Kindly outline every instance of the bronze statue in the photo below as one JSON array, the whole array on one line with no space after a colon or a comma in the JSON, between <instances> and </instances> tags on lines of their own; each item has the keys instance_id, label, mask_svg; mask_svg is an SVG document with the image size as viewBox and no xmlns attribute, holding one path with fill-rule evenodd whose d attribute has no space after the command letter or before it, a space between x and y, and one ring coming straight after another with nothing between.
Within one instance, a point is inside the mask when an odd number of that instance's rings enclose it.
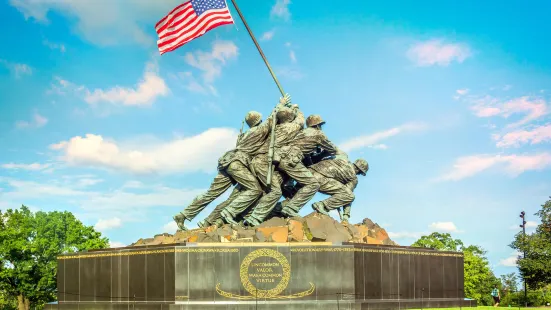
<instances>
[{"instance_id":1,"label":"bronze statue","mask_svg":"<svg viewBox=\"0 0 551 310\"><path fill-rule=\"evenodd\" d=\"M251 206L262 194L262 189L259 184L257 178L253 175L249 169L251 158L266 141L270 131L272 121L275 116L273 112L264 123L262 119L260 112L252 111L246 114L245 120L250 128L250 129L239 137L238 143L236 148L225 153L218 161L218 174L213 181L207 192L196 197L188 207L174 217L174 219L181 230L188 230L185 226L185 220L191 221L211 202L217 198L233 185L238 184L240 185L239 195L235 195L228 205ZM280 99L278 106L285 106L290 104L290 98L287 96Z\"/></svg>"},{"instance_id":2,"label":"bronze statue","mask_svg":"<svg viewBox=\"0 0 551 310\"><path fill-rule=\"evenodd\" d=\"M361 158L350 164L346 154L338 149L326 136L321 128L325 123L319 115L311 115L305 120L297 104L291 105L290 97L285 95L264 123L259 112L250 111L244 119L250 128L246 133L240 134L235 149L228 152L221 157L218 164L218 173L207 192L196 197L184 211L174 217L180 229L185 230L184 220L191 220L211 202L222 194L233 184L235 187L227 200L221 203L203 220L198 223L201 228L213 225L220 226L225 223L236 224L241 221L247 226L257 226L270 217L277 215L287 217L299 216L298 212L318 191L331 196L325 200L313 203L312 207L318 212L325 214L334 209L345 208L341 220L347 221L350 215L351 204L355 198L353 192L357 184L357 175L367 173L368 163ZM270 166L270 155L273 146L273 160ZM282 196L287 199L278 202Z\"/></svg>"},{"instance_id":3,"label":"bronze statue","mask_svg":"<svg viewBox=\"0 0 551 310\"><path fill-rule=\"evenodd\" d=\"M304 156L312 153L319 147L325 150L328 154L332 155L336 153L337 148L326 136L322 131L322 127L325 123L319 115L311 115L306 120L306 128L301 131L286 145L279 149L279 162L278 169L286 174L302 186L291 199L283 202L283 207L281 212L285 215L290 217L299 216L298 212L315 194L319 190L320 186L319 182L308 168L302 163Z\"/></svg>"}]
</instances>

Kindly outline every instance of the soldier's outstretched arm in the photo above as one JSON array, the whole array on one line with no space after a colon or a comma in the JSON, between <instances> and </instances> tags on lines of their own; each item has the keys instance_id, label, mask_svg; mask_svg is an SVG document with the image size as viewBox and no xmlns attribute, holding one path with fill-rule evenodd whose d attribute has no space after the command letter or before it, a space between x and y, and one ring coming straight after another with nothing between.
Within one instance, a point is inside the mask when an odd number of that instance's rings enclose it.
<instances>
[{"instance_id":1,"label":"soldier's outstretched arm","mask_svg":"<svg viewBox=\"0 0 551 310\"><path fill-rule=\"evenodd\" d=\"M272 110L270 114L267 118L265 122L264 122L259 125L259 129L264 130L270 130L271 126L276 114L275 111L281 107L290 106L291 102L290 96L287 93L284 97L280 98L280 99L275 109Z\"/></svg>"},{"instance_id":2,"label":"soldier's outstretched arm","mask_svg":"<svg viewBox=\"0 0 551 310\"><path fill-rule=\"evenodd\" d=\"M331 155L335 155L337 153L338 147L330 141L324 133L322 133L322 139L320 139L319 146L326 151Z\"/></svg>"},{"instance_id":3,"label":"soldier's outstretched arm","mask_svg":"<svg viewBox=\"0 0 551 310\"><path fill-rule=\"evenodd\" d=\"M354 191L357 186L358 182L358 179L355 175L354 179L346 183L345 186L351 190L352 191Z\"/></svg>"},{"instance_id":4,"label":"soldier's outstretched arm","mask_svg":"<svg viewBox=\"0 0 551 310\"><path fill-rule=\"evenodd\" d=\"M295 109L294 107L294 109L296 114L295 120L294 118L293 123L297 124L298 125L302 128L304 126L305 122L305 118L303 113L299 108L297 104Z\"/></svg>"}]
</instances>

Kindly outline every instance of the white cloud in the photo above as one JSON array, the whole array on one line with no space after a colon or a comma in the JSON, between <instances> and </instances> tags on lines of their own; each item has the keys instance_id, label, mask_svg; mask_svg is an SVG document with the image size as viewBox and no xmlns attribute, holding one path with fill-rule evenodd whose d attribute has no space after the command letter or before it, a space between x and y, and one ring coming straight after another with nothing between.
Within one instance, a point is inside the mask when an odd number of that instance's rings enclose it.
<instances>
[{"instance_id":1,"label":"white cloud","mask_svg":"<svg viewBox=\"0 0 551 310\"><path fill-rule=\"evenodd\" d=\"M95 230L103 232L114 228L118 228L122 226L122 222L120 218L114 217L115 218L105 219L99 219L97 223L95 224L94 228Z\"/></svg>"},{"instance_id":2,"label":"white cloud","mask_svg":"<svg viewBox=\"0 0 551 310\"><path fill-rule=\"evenodd\" d=\"M442 176L437 180L444 181L455 181L471 177L488 169L495 167L503 171L513 177L515 177L526 171L537 170L542 170L550 166L551 166L551 154L547 153L539 153L541 154L529 155L489 155L485 154L481 155L466 156L457 159L451 171Z\"/></svg>"},{"instance_id":3,"label":"white cloud","mask_svg":"<svg viewBox=\"0 0 551 310\"><path fill-rule=\"evenodd\" d=\"M469 91L469 89L465 88L467 89L460 89L456 90L456 93L459 95L466 95Z\"/></svg>"},{"instance_id":4,"label":"white cloud","mask_svg":"<svg viewBox=\"0 0 551 310\"><path fill-rule=\"evenodd\" d=\"M78 179L76 186L81 187L87 187L95 185L100 183L104 181L105 180L100 179L90 178L80 178L82 179Z\"/></svg>"},{"instance_id":5,"label":"white cloud","mask_svg":"<svg viewBox=\"0 0 551 310\"><path fill-rule=\"evenodd\" d=\"M128 181L124 184L122 188L140 188L144 187L144 184L142 182L133 180L132 181Z\"/></svg>"},{"instance_id":6,"label":"white cloud","mask_svg":"<svg viewBox=\"0 0 551 310\"><path fill-rule=\"evenodd\" d=\"M430 223L429 228L433 231L440 232L442 233L459 232L459 231L456 226L453 222L435 222L431 224Z\"/></svg>"},{"instance_id":7,"label":"white cloud","mask_svg":"<svg viewBox=\"0 0 551 310\"><path fill-rule=\"evenodd\" d=\"M5 169L22 170L33 171L37 171L44 170L52 166L50 165L52 164L46 164L34 163L28 164L12 163L8 163L6 164L2 164L1 167Z\"/></svg>"},{"instance_id":8,"label":"white cloud","mask_svg":"<svg viewBox=\"0 0 551 310\"><path fill-rule=\"evenodd\" d=\"M451 43L445 44L440 38L414 44L406 53L409 59L419 66L431 66L433 65L446 66L454 61L461 63L467 58L472 55L468 46L464 44Z\"/></svg>"},{"instance_id":9,"label":"white cloud","mask_svg":"<svg viewBox=\"0 0 551 310\"><path fill-rule=\"evenodd\" d=\"M496 146L501 148L514 147L518 147L524 144L528 144L533 145L545 142L551 141L551 124L545 124L547 125L537 126L533 127L531 130L523 129L509 132L502 136L497 134L493 136L493 139L497 141Z\"/></svg>"},{"instance_id":10,"label":"white cloud","mask_svg":"<svg viewBox=\"0 0 551 310\"><path fill-rule=\"evenodd\" d=\"M378 132L368 135L360 136L349 139L341 143L340 147L343 151L348 152L366 147L370 147L382 149L386 149L388 147L385 145L380 143L380 142L389 138L405 132L410 132L426 130L427 129L427 125L423 123L406 123L406 124L383 131Z\"/></svg>"},{"instance_id":11,"label":"white cloud","mask_svg":"<svg viewBox=\"0 0 551 310\"><path fill-rule=\"evenodd\" d=\"M53 50L58 50L62 53L64 53L66 50L66 48L64 44L58 43L54 43L49 41L45 39L44 41L43 39L43 44Z\"/></svg>"},{"instance_id":12,"label":"white cloud","mask_svg":"<svg viewBox=\"0 0 551 310\"><path fill-rule=\"evenodd\" d=\"M211 83L221 75L222 68L226 63L228 61L237 57L238 55L238 47L231 41L218 40L213 42L211 51L207 52L202 51L188 52L184 57L185 61L191 66L200 70L203 74L203 78L206 83Z\"/></svg>"},{"instance_id":13,"label":"white cloud","mask_svg":"<svg viewBox=\"0 0 551 310\"><path fill-rule=\"evenodd\" d=\"M124 243L116 241L110 241L109 243L109 247L111 248L115 248L126 247L126 245Z\"/></svg>"},{"instance_id":14,"label":"white cloud","mask_svg":"<svg viewBox=\"0 0 551 310\"><path fill-rule=\"evenodd\" d=\"M155 40L148 32L150 27L182 1L176 0L158 1L138 0L132 1L131 5L125 0L107 0L85 1L61 0L10 0L10 4L15 7L24 15L25 19L33 18L39 22L48 23L48 13L55 12L68 18L73 24L73 31L89 42L102 46L133 43L137 43L146 46L154 44Z\"/></svg>"},{"instance_id":15,"label":"white cloud","mask_svg":"<svg viewBox=\"0 0 551 310\"><path fill-rule=\"evenodd\" d=\"M42 198L50 196L75 197L84 195L85 193L81 191L73 189L67 186L60 186L50 182L44 184L30 181L25 181L14 179L0 177L0 183L5 183L10 189L0 194L4 201L10 201L19 205L25 202L24 200L29 199Z\"/></svg>"},{"instance_id":16,"label":"white cloud","mask_svg":"<svg viewBox=\"0 0 551 310\"><path fill-rule=\"evenodd\" d=\"M201 189L178 189L161 186L149 186L146 193L134 193L125 191L120 189L110 192L98 193L89 197L88 199L80 201L81 208L91 212L105 212L127 217L130 216L128 213L129 208L137 212L141 209L166 206L179 207L188 203L195 197L204 191Z\"/></svg>"},{"instance_id":17,"label":"white cloud","mask_svg":"<svg viewBox=\"0 0 551 310\"><path fill-rule=\"evenodd\" d=\"M48 123L48 119L45 117L35 112L31 121L17 121L15 125L17 129L32 128L39 128L44 126Z\"/></svg>"},{"instance_id":18,"label":"white cloud","mask_svg":"<svg viewBox=\"0 0 551 310\"><path fill-rule=\"evenodd\" d=\"M33 70L29 65L25 64L8 62L7 60L1 59L0 60L0 64L7 68L14 76L18 79L25 75L32 75L33 71Z\"/></svg>"},{"instance_id":19,"label":"white cloud","mask_svg":"<svg viewBox=\"0 0 551 310\"><path fill-rule=\"evenodd\" d=\"M272 30L264 32L261 36L260 39L262 41L267 41L271 40L274 36L275 35L275 31L273 28Z\"/></svg>"},{"instance_id":20,"label":"white cloud","mask_svg":"<svg viewBox=\"0 0 551 310\"><path fill-rule=\"evenodd\" d=\"M427 234L426 233L420 232L388 232L389 237L392 239L418 239L422 236Z\"/></svg>"},{"instance_id":21,"label":"white cloud","mask_svg":"<svg viewBox=\"0 0 551 310\"><path fill-rule=\"evenodd\" d=\"M289 57L290 57L292 63L296 63L297 61L295 52L292 49L289 53Z\"/></svg>"},{"instance_id":22,"label":"white cloud","mask_svg":"<svg viewBox=\"0 0 551 310\"><path fill-rule=\"evenodd\" d=\"M516 267L517 265L518 258L521 253L519 252L513 252L509 257L504 259L500 260L499 265L509 267Z\"/></svg>"},{"instance_id":23,"label":"white cloud","mask_svg":"<svg viewBox=\"0 0 551 310\"><path fill-rule=\"evenodd\" d=\"M289 6L291 2L290 0L276 0L276 3L272 6L271 10L270 15L273 18L279 18L284 20L287 21L291 18L291 14L289 10Z\"/></svg>"},{"instance_id":24,"label":"white cloud","mask_svg":"<svg viewBox=\"0 0 551 310\"><path fill-rule=\"evenodd\" d=\"M158 68L156 63L152 62L147 64L143 78L134 88L117 86L107 89L96 89L92 91L86 90L85 101L90 104L94 104L100 102L106 102L116 104L120 104L128 106L145 106L150 105L160 96L165 96L169 93L169 89L162 78L158 74Z\"/></svg>"},{"instance_id":25,"label":"white cloud","mask_svg":"<svg viewBox=\"0 0 551 310\"><path fill-rule=\"evenodd\" d=\"M533 221L526 221L525 227L528 229L533 229L537 228L539 224L537 222ZM516 225L513 225L509 228L512 230L519 230L521 229L520 224Z\"/></svg>"},{"instance_id":26,"label":"white cloud","mask_svg":"<svg viewBox=\"0 0 551 310\"><path fill-rule=\"evenodd\" d=\"M489 117L500 116L504 118L508 118L513 115L518 114L526 114L523 118L517 122L508 125L509 128L516 127L528 123L545 115L549 112L546 101L542 98L525 96L507 100L503 100L490 96L483 96L481 97L472 97L467 100L472 104L470 108L477 117Z\"/></svg>"},{"instance_id":27,"label":"white cloud","mask_svg":"<svg viewBox=\"0 0 551 310\"><path fill-rule=\"evenodd\" d=\"M171 221L169 222L163 226L162 230L167 233L174 234L179 229L175 221Z\"/></svg>"},{"instance_id":28,"label":"white cloud","mask_svg":"<svg viewBox=\"0 0 551 310\"><path fill-rule=\"evenodd\" d=\"M179 84L181 84L189 91L206 95L218 96L216 88L212 85L207 83L203 84L198 81L194 76L192 72L186 71L188 72L181 72L174 76L178 80Z\"/></svg>"},{"instance_id":29,"label":"white cloud","mask_svg":"<svg viewBox=\"0 0 551 310\"><path fill-rule=\"evenodd\" d=\"M145 143L135 146L120 144L98 135L88 134L83 137L77 136L65 141L51 145L51 149L58 150L63 153L61 159L72 165L88 166L127 171L135 173L171 173L200 171L211 172L216 166L217 159L226 151L233 148L235 144L237 133L234 129L222 128L213 128L194 136L179 138L169 142Z\"/></svg>"},{"instance_id":30,"label":"white cloud","mask_svg":"<svg viewBox=\"0 0 551 310\"><path fill-rule=\"evenodd\" d=\"M70 177L65 183L54 179L41 182L24 181L10 178L0 178L0 188L5 188L0 193L0 199L6 207L19 207L22 203L27 205L35 201L46 201L46 199L58 199L68 205L79 207L86 212L81 216L98 219L99 228L110 225L119 225L113 218L124 219L128 221L140 219L145 220L147 209L169 206L174 207L180 207L190 202L196 196L204 191L203 189L190 189L172 188L160 185L141 186L140 193L128 192L126 185L113 190L99 191L91 191L80 188Z\"/></svg>"},{"instance_id":31,"label":"white cloud","mask_svg":"<svg viewBox=\"0 0 551 310\"><path fill-rule=\"evenodd\" d=\"M277 75L283 77L293 80L298 80L303 78L304 74L297 69L296 69L289 67L281 67L276 70L277 71Z\"/></svg>"},{"instance_id":32,"label":"white cloud","mask_svg":"<svg viewBox=\"0 0 551 310\"><path fill-rule=\"evenodd\" d=\"M378 149L383 150L388 149L388 146L384 144L376 144L374 145L369 145L368 147L375 149Z\"/></svg>"}]
</instances>

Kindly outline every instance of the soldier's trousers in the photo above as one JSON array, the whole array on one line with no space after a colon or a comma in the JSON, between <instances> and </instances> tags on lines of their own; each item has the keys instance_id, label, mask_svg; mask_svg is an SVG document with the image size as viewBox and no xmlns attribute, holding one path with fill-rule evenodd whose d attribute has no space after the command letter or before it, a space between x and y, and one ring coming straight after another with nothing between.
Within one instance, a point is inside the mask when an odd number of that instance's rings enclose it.
<instances>
[{"instance_id":1,"label":"soldier's trousers","mask_svg":"<svg viewBox=\"0 0 551 310\"><path fill-rule=\"evenodd\" d=\"M319 181L314 177L311 171L304 166L302 162L294 163L284 159L279 163L278 169L286 174L302 186L290 200L287 207L298 213L303 206L316 194L320 187Z\"/></svg>"},{"instance_id":2,"label":"soldier's trousers","mask_svg":"<svg viewBox=\"0 0 551 310\"><path fill-rule=\"evenodd\" d=\"M239 185L235 186L230 195L226 200L216 206L213 211L209 214L205 220L211 225L215 224L217 220L221 219L221 214L222 210L226 208L232 201L236 199L239 194L242 190L241 184L237 184Z\"/></svg>"},{"instance_id":3,"label":"soldier's trousers","mask_svg":"<svg viewBox=\"0 0 551 310\"><path fill-rule=\"evenodd\" d=\"M232 179L242 186L242 190L240 193L231 203L238 205L245 205L248 207L258 199L262 193L262 190L256 178L244 164L237 160L235 160L223 171L218 173L211 184L207 192L196 197L189 206L184 209L183 215L190 221L196 217L207 205L225 192L232 184Z\"/></svg>"},{"instance_id":4,"label":"soldier's trousers","mask_svg":"<svg viewBox=\"0 0 551 310\"><path fill-rule=\"evenodd\" d=\"M280 173L276 169L272 175L271 186L269 192L265 192L249 216L262 223L270 213L282 195L282 191L281 187L283 183L283 179ZM265 188L267 187L266 183L269 166L268 158L266 154L262 154L256 156L251 163L252 168L255 172L257 177L260 181L261 185Z\"/></svg>"},{"instance_id":5,"label":"soldier's trousers","mask_svg":"<svg viewBox=\"0 0 551 310\"><path fill-rule=\"evenodd\" d=\"M326 199L321 201L327 210L331 210L336 209L340 207L348 206L344 208L346 212L350 213L350 204L354 201L355 197L354 193L346 186L340 182L332 178L328 178L317 172L312 170L312 173L318 181L320 185L319 192L331 196Z\"/></svg>"}]
</instances>

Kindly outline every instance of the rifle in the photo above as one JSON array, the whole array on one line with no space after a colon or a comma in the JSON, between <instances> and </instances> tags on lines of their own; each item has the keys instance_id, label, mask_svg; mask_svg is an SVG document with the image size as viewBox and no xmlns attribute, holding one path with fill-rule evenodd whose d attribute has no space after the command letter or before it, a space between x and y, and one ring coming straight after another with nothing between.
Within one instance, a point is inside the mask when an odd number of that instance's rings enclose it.
<instances>
[{"instance_id":1,"label":"rifle","mask_svg":"<svg viewBox=\"0 0 551 310\"><path fill-rule=\"evenodd\" d=\"M238 138L236 142L236 147L238 146L242 136L244 126L245 120L244 121L243 119L242 124Z\"/></svg>"},{"instance_id":2,"label":"rifle","mask_svg":"<svg viewBox=\"0 0 551 310\"><path fill-rule=\"evenodd\" d=\"M271 184L274 167L273 162L274 157L275 139L275 130L277 122L277 115L278 109L280 105L278 104L273 112L273 117L271 127L270 141L268 153L268 164L269 164L268 168L267 179L266 183L268 190L271 186ZM290 97L287 93L283 98L286 106L290 104Z\"/></svg>"},{"instance_id":3,"label":"rifle","mask_svg":"<svg viewBox=\"0 0 551 310\"><path fill-rule=\"evenodd\" d=\"M343 217L341 207L337 208L337 209L341 223L343 219Z\"/></svg>"}]
</instances>

